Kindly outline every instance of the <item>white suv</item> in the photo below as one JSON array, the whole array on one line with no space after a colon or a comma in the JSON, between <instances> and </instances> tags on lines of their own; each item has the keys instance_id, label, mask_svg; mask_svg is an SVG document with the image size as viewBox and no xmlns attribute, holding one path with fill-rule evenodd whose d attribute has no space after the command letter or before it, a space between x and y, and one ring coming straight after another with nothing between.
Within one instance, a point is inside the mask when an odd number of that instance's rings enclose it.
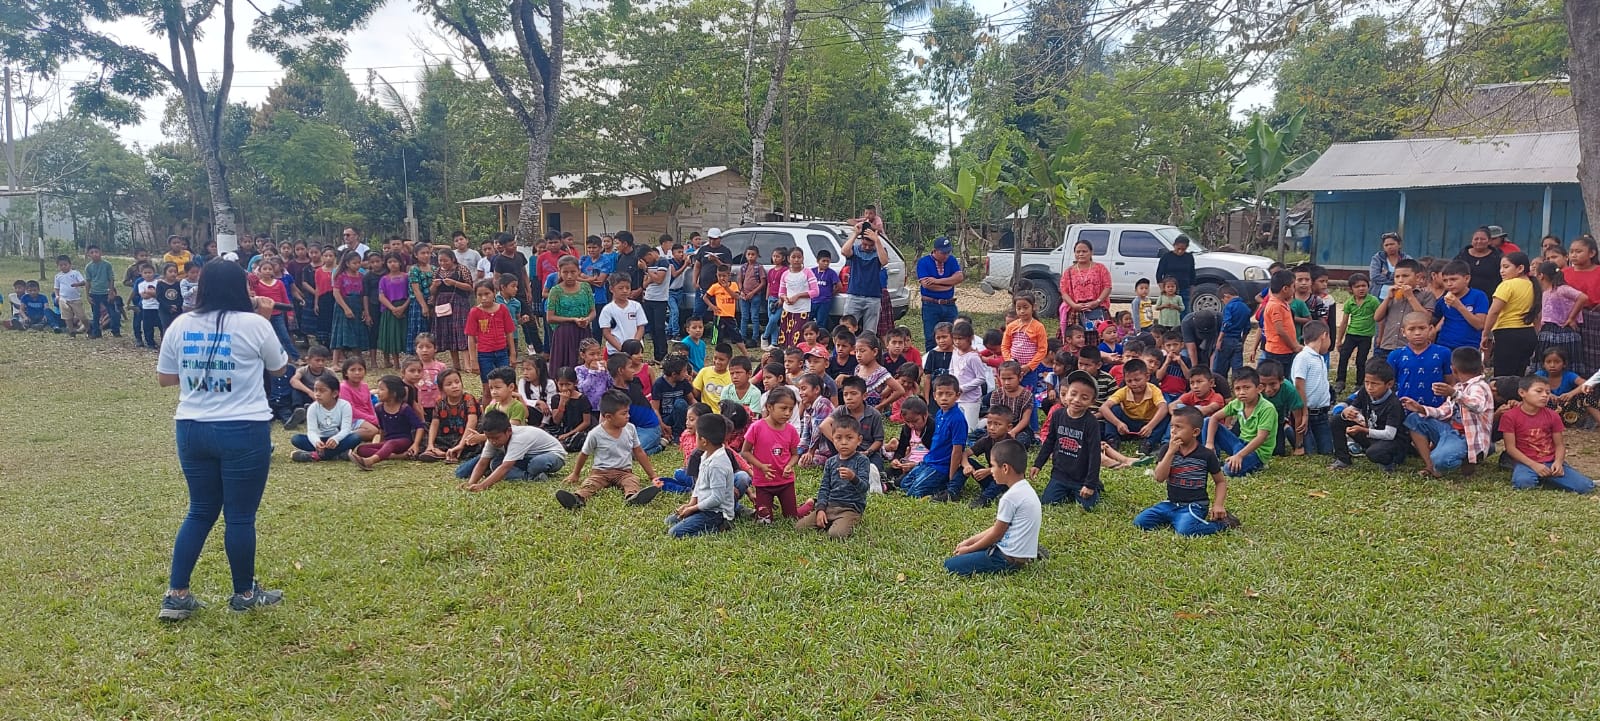
<instances>
[{"instance_id":1,"label":"white suv","mask_svg":"<svg viewBox=\"0 0 1600 721\"><path fill-rule=\"evenodd\" d=\"M745 249L751 246L755 246L764 268L770 269L771 253L777 248L800 248L805 256L805 266L813 269L816 265L816 251L826 249L832 257L832 266L837 272L843 266L840 248L853 234L852 227L840 222L768 222L744 226L723 231L722 242L735 256L736 265L742 265ZM885 266L888 276L887 288L896 321L902 318L909 308L910 292L906 285L907 274L905 261L893 243L885 238L882 243L886 256ZM836 293L830 315L835 318L845 313L844 301Z\"/></svg>"}]
</instances>

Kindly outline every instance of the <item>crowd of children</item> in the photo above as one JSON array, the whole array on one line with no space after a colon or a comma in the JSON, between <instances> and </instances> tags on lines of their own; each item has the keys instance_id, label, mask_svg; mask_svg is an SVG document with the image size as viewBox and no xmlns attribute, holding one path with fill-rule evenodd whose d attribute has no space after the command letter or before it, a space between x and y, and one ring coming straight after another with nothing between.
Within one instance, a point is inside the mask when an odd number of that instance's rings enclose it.
<instances>
[{"instance_id":1,"label":"crowd of children","mask_svg":"<svg viewBox=\"0 0 1600 721\"><path fill-rule=\"evenodd\" d=\"M906 328L862 328L850 314L831 319L823 305L842 289L826 258L808 270L799 250L777 249L767 270L751 247L741 267L713 260L702 297L680 302L687 258L717 258L663 236L660 247L635 248L631 237L587 239L582 257L570 240L553 233L530 261L508 243L431 247L394 240L366 253L285 243L211 259L250 267L251 293L272 303L274 329L299 367L268 384L275 411L292 436L294 462L346 460L366 472L395 459L453 463L462 489L481 491L508 480L566 478L555 500L575 511L612 486L632 505L646 505L662 492L688 495L666 520L676 538L725 531L742 516L845 538L861 527L871 493L998 507L995 526L960 543L945 566L960 574L1017 569L1039 557L1040 505L1071 504L1093 510L1107 492L1102 470L1149 464L1168 497L1134 517L1137 527L1203 536L1239 525L1227 506L1228 480L1260 471L1281 455L1327 455L1334 470L1365 460L1391 472L1416 455L1422 477L1474 473L1500 443L1516 489L1541 485L1588 493L1594 484L1566 463L1564 429L1599 420L1600 350L1589 288L1597 273L1595 243L1586 237L1539 265L1514 252L1501 258L1501 283L1486 294L1465 261L1400 260L1379 297L1365 273L1349 278L1349 300L1334 302L1326 270L1310 264L1274 271L1256 309L1224 284L1221 311L1188 309L1174 279L1139 283L1133 311L1048 333L1029 295L1015 297L1002 328L981 329L967 316L935 326L930 347L918 349ZM83 273L62 255L51 299L19 280L12 300L12 326L119 335L123 312L109 263L92 247ZM134 301L134 341L145 346L192 304L200 259L175 238L159 266L141 252L122 278ZM658 476L650 456L678 444L685 463L670 476ZM817 494L802 501L795 487L798 467L822 469ZM477 374L482 396L469 394L464 373ZM1031 486L1048 461L1051 474L1040 493ZM753 360L743 342L760 338L760 359ZM369 384L368 369L392 369Z\"/></svg>"}]
</instances>

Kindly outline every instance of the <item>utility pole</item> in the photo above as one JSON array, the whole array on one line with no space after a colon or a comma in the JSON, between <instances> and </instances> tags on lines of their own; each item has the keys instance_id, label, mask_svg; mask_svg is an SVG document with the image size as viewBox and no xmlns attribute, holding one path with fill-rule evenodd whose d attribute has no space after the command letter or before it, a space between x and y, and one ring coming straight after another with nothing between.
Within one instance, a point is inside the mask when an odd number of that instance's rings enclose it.
<instances>
[{"instance_id":1,"label":"utility pole","mask_svg":"<svg viewBox=\"0 0 1600 721\"><path fill-rule=\"evenodd\" d=\"M3 102L5 121L5 141L7 190L10 194L16 192L17 178L13 134L12 130L13 122L13 110L11 92L11 70L8 64L3 70L3 76L0 80L4 83ZM12 228L12 237L7 240L16 245L20 255L21 244L13 223Z\"/></svg>"},{"instance_id":2,"label":"utility pole","mask_svg":"<svg viewBox=\"0 0 1600 721\"><path fill-rule=\"evenodd\" d=\"M413 200L409 190L409 184L406 151L402 147L402 164L403 186L405 196L406 208L405 228L407 240L414 242L419 239L419 231L414 212Z\"/></svg>"}]
</instances>

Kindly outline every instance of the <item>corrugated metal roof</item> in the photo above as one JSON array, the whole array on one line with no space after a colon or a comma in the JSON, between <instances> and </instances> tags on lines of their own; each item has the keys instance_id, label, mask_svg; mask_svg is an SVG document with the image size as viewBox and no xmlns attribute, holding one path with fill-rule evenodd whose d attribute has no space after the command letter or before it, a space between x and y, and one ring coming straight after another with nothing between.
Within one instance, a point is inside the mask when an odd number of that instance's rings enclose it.
<instances>
[{"instance_id":1,"label":"corrugated metal roof","mask_svg":"<svg viewBox=\"0 0 1600 721\"><path fill-rule=\"evenodd\" d=\"M651 188L634 178L625 179L620 187L613 190L595 190L581 186L586 181L593 181L601 178L603 174L592 173L551 176L543 200L550 201L601 198L623 198L639 196L652 192ZM517 191L459 201L457 205L496 205L519 202L523 199L521 192ZM688 169L686 178L676 185L685 185L700 181L727 170L727 166L709 166ZM673 186L676 180L670 171L657 171L653 174L658 184L663 187Z\"/></svg>"},{"instance_id":2,"label":"corrugated metal roof","mask_svg":"<svg viewBox=\"0 0 1600 721\"><path fill-rule=\"evenodd\" d=\"M1475 185L1535 185L1577 183L1578 143L1577 132L1550 132L1467 138L1425 138L1333 144L1304 174L1273 187L1272 191L1339 191L1384 190Z\"/></svg>"}]
</instances>

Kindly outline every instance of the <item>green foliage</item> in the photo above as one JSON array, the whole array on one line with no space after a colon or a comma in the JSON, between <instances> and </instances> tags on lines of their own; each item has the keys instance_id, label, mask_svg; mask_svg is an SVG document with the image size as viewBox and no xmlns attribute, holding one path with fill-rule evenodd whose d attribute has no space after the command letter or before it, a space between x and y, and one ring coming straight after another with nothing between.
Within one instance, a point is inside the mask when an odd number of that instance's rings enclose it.
<instances>
[{"instance_id":1,"label":"green foliage","mask_svg":"<svg viewBox=\"0 0 1600 721\"><path fill-rule=\"evenodd\" d=\"M323 123L304 119L293 111L280 111L272 114L269 126L251 137L244 146L242 156L254 169L268 180L274 190L301 206L313 204L346 180L353 161L354 148L350 140L333 127Z\"/></svg>"},{"instance_id":2,"label":"green foliage","mask_svg":"<svg viewBox=\"0 0 1600 721\"><path fill-rule=\"evenodd\" d=\"M107 126L86 118L67 118L46 123L20 142L19 153L34 160L31 184L49 190L53 196L64 199L75 217L79 239L95 238L103 245L131 241L130 219L137 216L152 196L151 179L143 159L125 148Z\"/></svg>"},{"instance_id":3,"label":"green foliage","mask_svg":"<svg viewBox=\"0 0 1600 721\"><path fill-rule=\"evenodd\" d=\"M1571 47L1563 15L1562 0L1487 0L1473 8L1472 19L1464 30L1465 39L1449 61L1475 83L1506 83L1564 78L1570 75Z\"/></svg>"},{"instance_id":4,"label":"green foliage","mask_svg":"<svg viewBox=\"0 0 1600 721\"><path fill-rule=\"evenodd\" d=\"M1330 142L1346 142L1393 138L1413 120L1424 102L1422 73L1429 71L1425 43L1414 27L1375 15L1357 18L1344 25L1322 24L1306 31L1304 40L1289 47L1277 74L1275 106L1280 117L1302 109L1307 110L1307 147L1323 147Z\"/></svg>"}]
</instances>

